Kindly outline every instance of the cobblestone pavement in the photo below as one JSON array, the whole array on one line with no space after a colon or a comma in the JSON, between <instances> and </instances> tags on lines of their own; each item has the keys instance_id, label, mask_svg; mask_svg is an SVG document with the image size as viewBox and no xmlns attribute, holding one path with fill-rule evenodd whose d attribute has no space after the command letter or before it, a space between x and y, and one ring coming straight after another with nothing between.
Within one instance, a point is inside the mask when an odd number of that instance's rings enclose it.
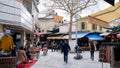
<instances>
[{"instance_id":1,"label":"cobblestone pavement","mask_svg":"<svg viewBox=\"0 0 120 68\"><path fill-rule=\"evenodd\" d=\"M84 56L83 57L83 59L79 60L75 60L73 57L76 55L73 53L69 53L69 59L68 63L65 63L63 60L63 54L62 54L59 52L51 52L49 49L48 54L47 56L43 56L41 52L40 56L38 60L31 68L102 68L102 63L100 62L98 62L98 55L99 55L97 50L95 53L95 59L93 62L90 58L90 54L89 51L86 51L80 55ZM103 68L110 68L110 65L107 63L103 63Z\"/></svg>"}]
</instances>

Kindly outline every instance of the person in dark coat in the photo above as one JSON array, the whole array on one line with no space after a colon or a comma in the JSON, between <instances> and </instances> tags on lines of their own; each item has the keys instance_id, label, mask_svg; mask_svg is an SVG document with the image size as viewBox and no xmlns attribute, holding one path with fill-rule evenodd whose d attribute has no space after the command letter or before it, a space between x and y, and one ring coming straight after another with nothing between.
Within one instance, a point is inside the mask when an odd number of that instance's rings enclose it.
<instances>
[{"instance_id":1,"label":"person in dark coat","mask_svg":"<svg viewBox=\"0 0 120 68\"><path fill-rule=\"evenodd\" d=\"M68 53L71 49L67 41L65 41L64 43L63 41L62 48L62 52L64 55L64 62L66 62L67 64L68 60Z\"/></svg>"},{"instance_id":2,"label":"person in dark coat","mask_svg":"<svg viewBox=\"0 0 120 68\"><path fill-rule=\"evenodd\" d=\"M79 45L77 45L76 47L75 45L76 57L73 58L77 59L81 59L83 57L79 54L81 53L81 49Z\"/></svg>"}]
</instances>

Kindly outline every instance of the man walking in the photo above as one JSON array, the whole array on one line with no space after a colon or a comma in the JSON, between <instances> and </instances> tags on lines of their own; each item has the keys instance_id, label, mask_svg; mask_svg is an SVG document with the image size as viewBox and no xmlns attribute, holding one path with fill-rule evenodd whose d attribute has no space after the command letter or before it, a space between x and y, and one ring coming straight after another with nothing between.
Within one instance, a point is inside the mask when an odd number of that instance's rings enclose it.
<instances>
[{"instance_id":1,"label":"man walking","mask_svg":"<svg viewBox=\"0 0 120 68\"><path fill-rule=\"evenodd\" d=\"M68 52L71 50L69 45L67 41L65 41L64 43L63 41L62 48L62 52L64 55L64 62L68 63Z\"/></svg>"}]
</instances>

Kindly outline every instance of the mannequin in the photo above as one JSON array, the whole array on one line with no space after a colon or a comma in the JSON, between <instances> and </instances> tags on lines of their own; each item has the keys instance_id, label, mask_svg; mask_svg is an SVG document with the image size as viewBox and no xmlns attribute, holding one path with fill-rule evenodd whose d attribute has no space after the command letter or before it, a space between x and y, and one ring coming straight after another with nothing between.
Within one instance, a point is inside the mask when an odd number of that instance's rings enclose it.
<instances>
[{"instance_id":1,"label":"mannequin","mask_svg":"<svg viewBox=\"0 0 120 68\"><path fill-rule=\"evenodd\" d=\"M14 50L14 45L12 37L8 34L10 34L10 30L6 30L4 34L1 39L1 50L4 52L9 52L13 50Z\"/></svg>"}]
</instances>

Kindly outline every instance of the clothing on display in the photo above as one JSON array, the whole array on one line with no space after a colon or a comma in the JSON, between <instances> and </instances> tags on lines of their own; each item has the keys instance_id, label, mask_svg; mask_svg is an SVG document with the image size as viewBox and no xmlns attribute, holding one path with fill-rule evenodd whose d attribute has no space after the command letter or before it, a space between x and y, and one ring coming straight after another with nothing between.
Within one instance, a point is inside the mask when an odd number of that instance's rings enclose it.
<instances>
[{"instance_id":1,"label":"clothing on display","mask_svg":"<svg viewBox=\"0 0 120 68\"><path fill-rule=\"evenodd\" d=\"M117 47L114 47L114 55L115 61L120 61L120 47L119 46L115 46Z\"/></svg>"},{"instance_id":2,"label":"clothing on display","mask_svg":"<svg viewBox=\"0 0 120 68\"><path fill-rule=\"evenodd\" d=\"M101 46L99 50L99 61L102 62L106 62L106 46Z\"/></svg>"},{"instance_id":3,"label":"clothing on display","mask_svg":"<svg viewBox=\"0 0 120 68\"><path fill-rule=\"evenodd\" d=\"M7 52L14 50L14 45L12 37L8 35L4 35L1 39L1 47L2 51Z\"/></svg>"}]
</instances>

